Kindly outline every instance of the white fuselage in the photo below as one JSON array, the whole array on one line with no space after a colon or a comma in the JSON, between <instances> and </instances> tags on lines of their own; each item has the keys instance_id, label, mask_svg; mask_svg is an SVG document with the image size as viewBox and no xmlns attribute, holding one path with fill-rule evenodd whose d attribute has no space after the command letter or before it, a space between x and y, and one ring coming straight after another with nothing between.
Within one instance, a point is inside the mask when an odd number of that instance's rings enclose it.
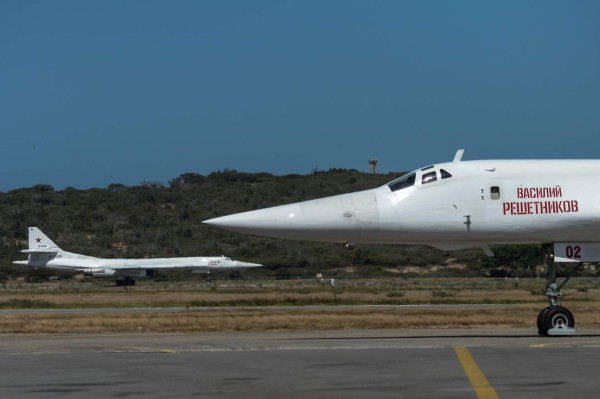
<instances>
[{"instance_id":1,"label":"white fuselage","mask_svg":"<svg viewBox=\"0 0 600 399\"><path fill-rule=\"evenodd\" d=\"M170 258L134 259L112 259L98 258L75 254L68 253L62 251L44 261L25 261L29 266L44 267L52 269L111 269L117 271L124 269L130 270L141 269L157 270L164 269L188 269L198 271L204 271L224 269L240 269L257 267L260 265L251 263L233 260L226 257L192 257Z\"/></svg>"},{"instance_id":2,"label":"white fuselage","mask_svg":"<svg viewBox=\"0 0 600 399\"><path fill-rule=\"evenodd\" d=\"M86 268L99 269L152 269L156 270L161 269L196 269L213 270L233 268L240 269L257 267L257 264L236 261L225 257L212 257L202 258L198 257L180 258L127 259L107 259L90 257L80 258L64 258L58 255L41 266L50 268L61 269Z\"/></svg>"},{"instance_id":3,"label":"white fuselage","mask_svg":"<svg viewBox=\"0 0 600 399\"><path fill-rule=\"evenodd\" d=\"M280 238L335 242L427 244L444 249L452 249L508 243L548 243L560 241L594 241L600 237L600 203L597 199L599 190L594 183L600 179L600 160L491 160L444 163L414 171L414 183L391 183L374 189L270 208L212 219L205 222L226 229L253 234Z\"/></svg>"}]
</instances>

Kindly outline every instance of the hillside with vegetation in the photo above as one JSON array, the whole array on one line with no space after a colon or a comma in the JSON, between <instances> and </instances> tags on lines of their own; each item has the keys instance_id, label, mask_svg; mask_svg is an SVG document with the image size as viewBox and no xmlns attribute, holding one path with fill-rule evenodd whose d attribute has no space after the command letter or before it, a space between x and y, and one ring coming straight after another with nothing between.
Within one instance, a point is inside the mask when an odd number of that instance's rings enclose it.
<instances>
[{"instance_id":1,"label":"hillside with vegetation","mask_svg":"<svg viewBox=\"0 0 600 399\"><path fill-rule=\"evenodd\" d=\"M354 170L334 169L303 175L276 176L268 173L246 173L225 169L205 176L194 173L184 173L166 184L145 182L135 187L114 183L104 188L81 190L70 188L59 190L44 184L0 193L0 279L41 273L10 265L13 260L27 258L18 252L27 247L27 226L38 226L64 250L101 257L116 258L226 255L239 260L261 263L266 267L243 273L233 272L225 277L256 276L284 278L299 277L314 277L318 272L333 277L411 276L425 274L432 276L476 276L503 275L536 276L540 249L529 246L504 246L496 248L497 257L487 259L480 249L446 252L423 246L391 245L360 245L350 251L340 245L261 238L222 231L202 224L202 220L233 213L377 187L386 183L403 173L367 174Z\"/></svg>"}]
</instances>

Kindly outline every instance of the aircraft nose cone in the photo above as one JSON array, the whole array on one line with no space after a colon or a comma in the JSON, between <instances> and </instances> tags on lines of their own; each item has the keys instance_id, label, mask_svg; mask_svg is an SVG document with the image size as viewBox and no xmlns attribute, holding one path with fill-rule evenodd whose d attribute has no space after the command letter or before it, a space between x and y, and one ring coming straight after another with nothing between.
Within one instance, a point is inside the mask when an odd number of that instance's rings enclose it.
<instances>
[{"instance_id":1,"label":"aircraft nose cone","mask_svg":"<svg viewBox=\"0 0 600 399\"><path fill-rule=\"evenodd\" d=\"M237 261L237 267L246 269L247 268L252 268L261 267L264 265L260 264L248 262L245 262Z\"/></svg>"},{"instance_id":2,"label":"aircraft nose cone","mask_svg":"<svg viewBox=\"0 0 600 399\"><path fill-rule=\"evenodd\" d=\"M294 220L300 211L298 207L293 204L270 208L246 212L216 218L204 221L202 223L229 230L238 232L263 235L261 232L265 233L272 230L276 230L294 228Z\"/></svg>"},{"instance_id":3,"label":"aircraft nose cone","mask_svg":"<svg viewBox=\"0 0 600 399\"><path fill-rule=\"evenodd\" d=\"M236 232L277 238L302 240L338 242L357 241L361 232L378 222L379 217L376 196L373 190L330 197L230 215L203 221L203 223Z\"/></svg>"}]
</instances>

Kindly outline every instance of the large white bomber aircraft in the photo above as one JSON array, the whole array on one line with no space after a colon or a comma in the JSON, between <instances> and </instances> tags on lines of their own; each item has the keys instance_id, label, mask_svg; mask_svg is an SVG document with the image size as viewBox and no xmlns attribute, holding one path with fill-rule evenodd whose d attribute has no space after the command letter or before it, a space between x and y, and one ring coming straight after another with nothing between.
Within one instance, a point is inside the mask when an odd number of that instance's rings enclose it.
<instances>
[{"instance_id":1,"label":"large white bomber aircraft","mask_svg":"<svg viewBox=\"0 0 600 399\"><path fill-rule=\"evenodd\" d=\"M139 259L107 259L71 253L61 249L50 239L36 227L29 227L29 233L28 237L29 249L20 251L29 255L29 260L15 261L13 263L32 267L79 272L87 276L100 277L124 277L116 281L118 286L135 285L135 277L155 277L158 270L179 269L190 270L194 273L208 273L212 270L234 270L261 267L261 264L250 263L233 260L224 256L218 257L191 257L169 258Z\"/></svg>"},{"instance_id":2,"label":"large white bomber aircraft","mask_svg":"<svg viewBox=\"0 0 600 399\"><path fill-rule=\"evenodd\" d=\"M600 175L600 160L495 160L461 161L463 150L458 150L453 162L436 164L415 170L378 188L215 218L203 223L233 231L277 238L344 243L349 246L355 243L390 244L426 244L446 251L481 246L489 257L493 255L489 246L493 244L541 244L548 274L546 295L550 305L539 313L537 321L539 333L543 335L574 335L574 318L570 311L560 305L561 289L570 276L559 285L556 278L556 262L600 262L600 203L596 185Z\"/></svg>"}]
</instances>

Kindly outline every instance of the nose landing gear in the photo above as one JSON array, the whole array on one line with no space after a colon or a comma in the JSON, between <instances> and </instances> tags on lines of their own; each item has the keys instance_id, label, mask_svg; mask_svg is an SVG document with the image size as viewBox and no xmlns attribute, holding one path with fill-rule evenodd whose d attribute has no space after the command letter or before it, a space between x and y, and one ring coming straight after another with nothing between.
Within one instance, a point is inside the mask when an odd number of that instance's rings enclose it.
<instances>
[{"instance_id":1,"label":"nose landing gear","mask_svg":"<svg viewBox=\"0 0 600 399\"><path fill-rule=\"evenodd\" d=\"M547 283L545 295L548 297L549 305L538 314L537 320L538 334L546 336L565 336L576 335L574 316L568 309L560 305L561 290L581 264L580 263L567 275L562 283L558 286L556 276L556 265L553 252L552 245L543 245L542 249L547 271Z\"/></svg>"}]
</instances>

